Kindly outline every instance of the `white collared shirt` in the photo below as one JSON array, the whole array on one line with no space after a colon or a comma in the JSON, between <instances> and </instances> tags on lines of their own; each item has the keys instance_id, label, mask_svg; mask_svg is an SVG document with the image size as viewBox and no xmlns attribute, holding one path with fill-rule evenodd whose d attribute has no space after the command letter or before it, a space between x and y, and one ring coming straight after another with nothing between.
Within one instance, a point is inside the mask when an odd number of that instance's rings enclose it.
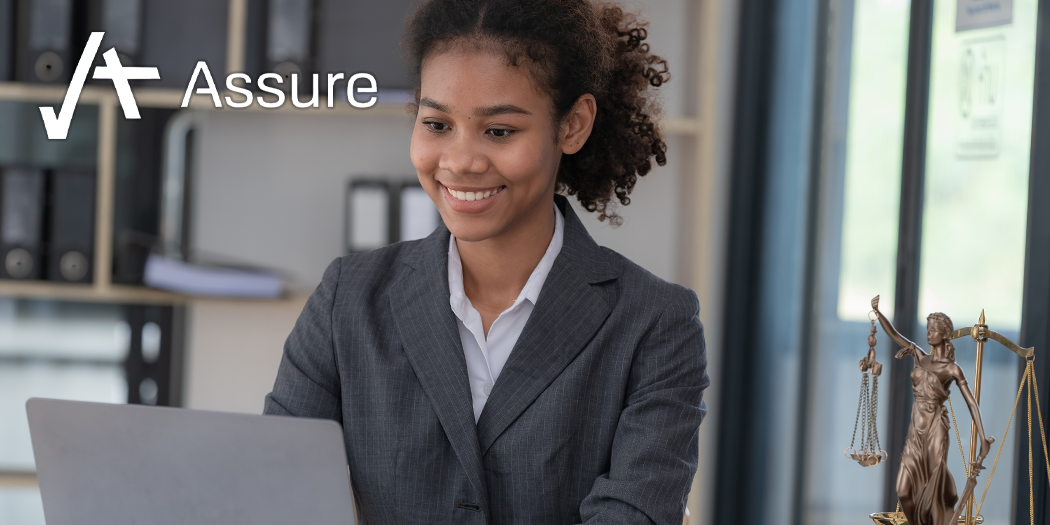
<instances>
[{"instance_id":1,"label":"white collared shirt","mask_svg":"<svg viewBox=\"0 0 1050 525\"><path fill-rule=\"evenodd\" d=\"M564 235L564 217L555 204L555 231L546 252L533 271L514 303L493 321L486 338L480 313L473 307L464 290L462 264L455 236L450 235L448 258L448 276L451 307L456 317L465 357L476 423L479 418L495 383L526 323L539 297L541 289L562 248Z\"/></svg>"}]
</instances>

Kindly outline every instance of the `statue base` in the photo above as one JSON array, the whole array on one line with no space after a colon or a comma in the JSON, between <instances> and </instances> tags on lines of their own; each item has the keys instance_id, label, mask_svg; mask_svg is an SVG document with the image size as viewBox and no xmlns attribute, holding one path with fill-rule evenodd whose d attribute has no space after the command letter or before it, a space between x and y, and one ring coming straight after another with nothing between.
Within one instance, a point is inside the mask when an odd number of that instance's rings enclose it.
<instances>
[{"instance_id":1,"label":"statue base","mask_svg":"<svg viewBox=\"0 0 1050 525\"><path fill-rule=\"evenodd\" d=\"M880 525L908 525L908 521L903 512L889 512L887 513L873 513L868 516L873 520L873 522ZM984 520L983 516L978 516L971 520L971 525L978 525L983 524ZM961 515L958 519L958 524L965 524L965 517Z\"/></svg>"}]
</instances>

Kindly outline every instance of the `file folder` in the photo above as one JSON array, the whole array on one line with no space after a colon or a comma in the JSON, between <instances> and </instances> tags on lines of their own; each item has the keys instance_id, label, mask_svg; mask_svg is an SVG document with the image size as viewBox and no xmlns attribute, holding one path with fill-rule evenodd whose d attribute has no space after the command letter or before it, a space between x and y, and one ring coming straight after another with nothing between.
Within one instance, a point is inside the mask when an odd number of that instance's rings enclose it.
<instances>
[{"instance_id":1,"label":"file folder","mask_svg":"<svg viewBox=\"0 0 1050 525\"><path fill-rule=\"evenodd\" d=\"M351 182L348 189L347 201L346 252L352 253L369 251L396 242L397 232L391 227L392 217L391 194L390 187L385 181L365 180L356 180Z\"/></svg>"},{"instance_id":2,"label":"file folder","mask_svg":"<svg viewBox=\"0 0 1050 525\"><path fill-rule=\"evenodd\" d=\"M355 73L366 72L374 75L380 90L410 90L407 68L400 54L400 41L405 20L419 0L386 0L382 2L350 2L342 0L318 0L316 69L323 76L329 72L344 72L347 79ZM327 90L326 82L322 89Z\"/></svg>"},{"instance_id":3,"label":"file folder","mask_svg":"<svg viewBox=\"0 0 1050 525\"><path fill-rule=\"evenodd\" d=\"M0 0L0 82L5 81L11 81L14 79L15 31L15 0Z\"/></svg>"},{"instance_id":4,"label":"file folder","mask_svg":"<svg viewBox=\"0 0 1050 525\"><path fill-rule=\"evenodd\" d=\"M291 92L291 77L293 73L298 75L298 92L301 100L308 100L312 95L312 74L311 51L313 12L312 5L314 0L268 0L266 32L266 72L274 72L284 77L284 82L280 87L286 91ZM325 84L327 78L323 75L319 75L318 86Z\"/></svg>"},{"instance_id":5,"label":"file folder","mask_svg":"<svg viewBox=\"0 0 1050 525\"><path fill-rule=\"evenodd\" d=\"M427 193L418 182L403 184L400 189L399 202L399 223L398 227L399 235L398 241L405 241L425 238L437 228L441 220L437 209Z\"/></svg>"},{"instance_id":6,"label":"file folder","mask_svg":"<svg viewBox=\"0 0 1050 525\"><path fill-rule=\"evenodd\" d=\"M72 33L73 0L17 0L16 17L17 24L16 35L16 80L34 83L67 83L76 65L71 53L70 44Z\"/></svg>"},{"instance_id":7,"label":"file folder","mask_svg":"<svg viewBox=\"0 0 1050 525\"><path fill-rule=\"evenodd\" d=\"M43 170L29 168L7 167L0 170L0 277L12 279L40 279L43 273L43 229L45 198L45 175Z\"/></svg>"},{"instance_id":8,"label":"file folder","mask_svg":"<svg viewBox=\"0 0 1050 525\"><path fill-rule=\"evenodd\" d=\"M51 201L49 223L49 239L50 243L47 278L52 281L65 282L92 282L92 276L94 249L95 174L93 170L58 169L51 172Z\"/></svg>"},{"instance_id":9,"label":"file folder","mask_svg":"<svg viewBox=\"0 0 1050 525\"><path fill-rule=\"evenodd\" d=\"M74 4L74 50L82 49L91 33L100 31L105 33L95 60L95 65L104 65L102 53L114 47L123 66L138 65L141 32L142 10L141 0L82 0ZM111 81L99 79L93 79L89 77L89 81L98 83Z\"/></svg>"},{"instance_id":10,"label":"file folder","mask_svg":"<svg viewBox=\"0 0 1050 525\"><path fill-rule=\"evenodd\" d=\"M177 88L185 90L198 61L206 61L218 89L223 90L227 67L226 58L229 2L216 0L142 0L143 22L141 29L141 64L159 68L161 80L149 80L149 87ZM206 86L205 81L202 74L198 79L198 86Z\"/></svg>"}]
</instances>

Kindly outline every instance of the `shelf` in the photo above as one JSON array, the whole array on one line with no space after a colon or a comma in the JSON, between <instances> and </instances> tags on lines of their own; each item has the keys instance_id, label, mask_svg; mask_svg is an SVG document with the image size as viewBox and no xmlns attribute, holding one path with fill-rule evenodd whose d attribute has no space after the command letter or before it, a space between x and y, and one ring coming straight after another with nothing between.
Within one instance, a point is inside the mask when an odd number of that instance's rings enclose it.
<instances>
[{"instance_id":1,"label":"shelf","mask_svg":"<svg viewBox=\"0 0 1050 525\"><path fill-rule=\"evenodd\" d=\"M278 298L249 298L198 296L188 295L142 286L112 284L105 286L82 284L61 283L46 281L19 281L7 279L0 279L0 298L14 298L45 299L76 302L140 304L175 305L200 302L271 303L304 301L309 295L307 291L291 291Z\"/></svg>"},{"instance_id":2,"label":"shelf","mask_svg":"<svg viewBox=\"0 0 1050 525\"><path fill-rule=\"evenodd\" d=\"M407 118L409 114L404 104L379 104L367 109L355 108L344 101L337 102L333 108L327 108L325 96L320 96L318 108L297 108L288 101L280 107L271 109L260 107L257 102L246 108L239 109L227 107L215 108L211 96L194 94L187 107L194 109L216 111L236 111L294 113L299 114L324 114ZM0 100L43 103L62 104L67 86L32 84L18 82L0 82ZM181 107L184 91L179 89L147 88L135 88L134 93L138 107L175 109ZM115 91L110 85L85 85L81 93L80 103L119 105ZM661 121L660 126L665 133L674 134L695 135L699 133L700 123L697 118L669 118ZM224 105L226 95L241 101L242 95L225 91L220 94Z\"/></svg>"},{"instance_id":3,"label":"shelf","mask_svg":"<svg viewBox=\"0 0 1050 525\"><path fill-rule=\"evenodd\" d=\"M355 108L344 101L336 102L333 108L327 108L327 99L323 95L319 97L319 108L297 108L288 100L279 108L264 108L255 103L251 106L239 109L225 106L225 97L230 96L236 101L243 100L243 95L223 90L220 94L224 108L216 108L210 95L192 95L187 108L217 111L251 111L313 113L355 114L362 116L407 116L406 106L399 104L377 104L370 108L363 109ZM59 105L63 103L67 87L63 85L48 85L17 82L0 82L0 100L23 102L49 103ZM138 87L133 90L137 107L180 109L185 92L180 89ZM109 85L85 85L80 93L79 104L119 104L115 90Z\"/></svg>"},{"instance_id":4,"label":"shelf","mask_svg":"<svg viewBox=\"0 0 1050 525\"><path fill-rule=\"evenodd\" d=\"M189 296L141 286L118 285L100 286L88 284L72 284L43 281L17 281L0 279L0 297L62 300L76 302L97 302L143 304L181 304L190 301Z\"/></svg>"},{"instance_id":5,"label":"shelf","mask_svg":"<svg viewBox=\"0 0 1050 525\"><path fill-rule=\"evenodd\" d=\"M16 471L0 470L0 487L30 488L34 488L38 487L37 477L35 472L27 471Z\"/></svg>"}]
</instances>

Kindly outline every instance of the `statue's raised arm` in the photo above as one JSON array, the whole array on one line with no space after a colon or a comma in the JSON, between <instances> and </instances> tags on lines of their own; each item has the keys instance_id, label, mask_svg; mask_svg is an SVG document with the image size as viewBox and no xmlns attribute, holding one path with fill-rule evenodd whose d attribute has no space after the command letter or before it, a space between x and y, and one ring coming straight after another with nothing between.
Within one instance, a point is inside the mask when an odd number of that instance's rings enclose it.
<instances>
[{"instance_id":1,"label":"statue's raised arm","mask_svg":"<svg viewBox=\"0 0 1050 525\"><path fill-rule=\"evenodd\" d=\"M905 355L910 354L916 359L926 354L920 347L900 334L882 312L878 308L880 296L875 296L871 302L872 308L884 330L894 342L898 344L902 349L894 356L899 359Z\"/></svg>"}]
</instances>

